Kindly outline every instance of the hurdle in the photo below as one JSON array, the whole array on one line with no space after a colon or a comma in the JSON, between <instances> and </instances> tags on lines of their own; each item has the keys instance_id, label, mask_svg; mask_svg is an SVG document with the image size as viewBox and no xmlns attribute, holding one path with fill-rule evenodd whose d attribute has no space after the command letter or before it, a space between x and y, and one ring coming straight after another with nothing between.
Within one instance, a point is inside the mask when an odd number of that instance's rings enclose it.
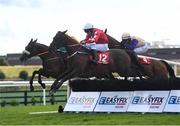
<instances>
[{"instance_id":1,"label":"hurdle","mask_svg":"<svg viewBox=\"0 0 180 126\"><path fill-rule=\"evenodd\" d=\"M180 113L180 78L172 78L168 79L158 78L160 79L137 80L132 81L118 80L98 80L80 79L76 79L69 82L69 86L70 86L72 91L63 112L153 112L157 113L166 112L173 112Z\"/></svg>"}]
</instances>

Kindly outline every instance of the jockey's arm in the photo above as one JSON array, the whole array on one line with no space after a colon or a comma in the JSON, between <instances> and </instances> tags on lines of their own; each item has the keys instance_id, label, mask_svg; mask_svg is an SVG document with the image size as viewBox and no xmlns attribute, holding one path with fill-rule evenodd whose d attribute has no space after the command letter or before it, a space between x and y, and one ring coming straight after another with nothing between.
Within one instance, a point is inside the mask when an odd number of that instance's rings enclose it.
<instances>
[{"instance_id":1,"label":"jockey's arm","mask_svg":"<svg viewBox=\"0 0 180 126\"><path fill-rule=\"evenodd\" d=\"M120 47L124 49L125 47L126 49L126 41L121 41L120 43Z\"/></svg>"},{"instance_id":2,"label":"jockey's arm","mask_svg":"<svg viewBox=\"0 0 180 126\"><path fill-rule=\"evenodd\" d=\"M137 44L138 44L138 40L134 39L130 41L132 42L130 44L126 44L126 48L130 50L134 50Z\"/></svg>"},{"instance_id":3,"label":"jockey's arm","mask_svg":"<svg viewBox=\"0 0 180 126\"><path fill-rule=\"evenodd\" d=\"M81 44L85 44L85 40L81 40L80 43Z\"/></svg>"},{"instance_id":4,"label":"jockey's arm","mask_svg":"<svg viewBox=\"0 0 180 126\"><path fill-rule=\"evenodd\" d=\"M92 37L89 35L87 35L84 41L86 43L91 43L95 42L95 41L94 37Z\"/></svg>"},{"instance_id":5,"label":"jockey's arm","mask_svg":"<svg viewBox=\"0 0 180 126\"><path fill-rule=\"evenodd\" d=\"M94 41L96 44L99 40L101 34L97 31L94 33L93 39L94 37Z\"/></svg>"}]
</instances>

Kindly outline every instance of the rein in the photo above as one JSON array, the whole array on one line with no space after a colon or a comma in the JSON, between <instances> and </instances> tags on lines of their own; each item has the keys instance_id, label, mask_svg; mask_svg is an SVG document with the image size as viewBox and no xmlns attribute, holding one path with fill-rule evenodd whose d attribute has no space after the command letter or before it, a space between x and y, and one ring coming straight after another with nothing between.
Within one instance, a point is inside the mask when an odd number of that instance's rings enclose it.
<instances>
[{"instance_id":1,"label":"rein","mask_svg":"<svg viewBox=\"0 0 180 126\"><path fill-rule=\"evenodd\" d=\"M76 43L78 44L68 45L68 47L73 47L81 45L79 44L81 43Z\"/></svg>"},{"instance_id":2,"label":"rein","mask_svg":"<svg viewBox=\"0 0 180 126\"><path fill-rule=\"evenodd\" d=\"M45 54L49 53L49 51L47 51L37 54L37 56L41 56ZM55 57L47 59L47 61L49 61L59 59L59 57Z\"/></svg>"},{"instance_id":3,"label":"rein","mask_svg":"<svg viewBox=\"0 0 180 126\"><path fill-rule=\"evenodd\" d=\"M52 58L46 60L48 61L55 60L61 58L59 57L56 57Z\"/></svg>"},{"instance_id":4,"label":"rein","mask_svg":"<svg viewBox=\"0 0 180 126\"><path fill-rule=\"evenodd\" d=\"M68 56L67 55L67 59L68 59L76 55L77 54L89 54L85 52L75 51L74 53ZM71 47L75 47L81 45L81 43L77 43L77 44L70 45L66 45L71 48Z\"/></svg>"},{"instance_id":5,"label":"rein","mask_svg":"<svg viewBox=\"0 0 180 126\"><path fill-rule=\"evenodd\" d=\"M40 56L45 54L49 52L50 51L47 51L37 54L37 56Z\"/></svg>"}]
</instances>

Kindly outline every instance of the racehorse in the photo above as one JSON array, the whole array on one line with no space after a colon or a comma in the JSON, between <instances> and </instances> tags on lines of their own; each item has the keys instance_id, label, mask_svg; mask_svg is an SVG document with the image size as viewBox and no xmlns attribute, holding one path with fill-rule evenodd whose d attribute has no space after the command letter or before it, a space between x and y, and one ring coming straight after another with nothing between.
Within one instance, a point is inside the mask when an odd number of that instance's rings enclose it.
<instances>
[{"instance_id":1,"label":"racehorse","mask_svg":"<svg viewBox=\"0 0 180 126\"><path fill-rule=\"evenodd\" d=\"M25 49L22 54L20 58L21 61L23 62L35 56L39 56L42 61L42 68L38 69L40 70L35 70L33 73L29 83L30 83L30 90L33 91L34 89L33 84L33 80L36 74L38 74L38 81L40 85L44 88L45 88L45 84L43 83L42 82L41 75L46 77L49 78L49 77L56 78L65 71L67 67L66 54L66 53L61 50L59 52L53 51L49 51L49 47L43 44L37 43L37 39L35 40L31 39L27 46L26 45ZM113 75L109 74L108 75L96 76L98 78L103 78L101 77L110 78L114 78ZM87 74L86 76L80 76L83 77L87 77L91 76Z\"/></svg>"},{"instance_id":2,"label":"racehorse","mask_svg":"<svg viewBox=\"0 0 180 126\"><path fill-rule=\"evenodd\" d=\"M45 88L45 84L43 82L42 84L41 75L47 77L47 78L50 77L56 78L60 74L64 72L66 68L66 62L63 57L63 54L55 53L53 53L49 52L49 47L43 44L37 43L37 39L35 40L31 39L27 46L26 45L25 49L22 54L20 58L20 59L22 62L25 61L30 58L35 56L39 56L42 61L42 68L39 69L34 71L30 80L30 90L33 91L34 89L33 84L33 80L36 74L38 74L38 81L41 85L44 89Z\"/></svg>"},{"instance_id":3,"label":"racehorse","mask_svg":"<svg viewBox=\"0 0 180 126\"><path fill-rule=\"evenodd\" d=\"M150 59L151 63L148 65L143 65L145 70L147 71L145 72L150 71L152 71L153 75L154 73L154 78L155 76L159 77L159 76L167 78L169 77L167 76L172 77L176 77L175 74L175 73L173 69L166 61L162 60ZM108 34L106 33L107 36L109 41L109 45L108 43L109 48L124 49L125 49L123 45L117 40ZM132 55L132 53L131 52L127 50L127 53L131 56L132 59L136 57L130 55ZM107 33L107 30L106 31Z\"/></svg>"},{"instance_id":4,"label":"racehorse","mask_svg":"<svg viewBox=\"0 0 180 126\"><path fill-rule=\"evenodd\" d=\"M119 74L121 76L126 77L133 76L138 74L136 67L132 64L131 58L124 49L113 49L109 50L110 56L110 64L106 65L102 64L95 65L89 63L89 59L88 50L84 47L79 44L79 42L73 39L65 33L68 31L61 32L60 30L53 39L53 41L50 45L50 50L57 50L57 48L64 48L67 52L69 56L67 58L68 66L66 71L57 78L54 82L51 87L50 94L54 94L56 90L61 87L62 83L71 78L84 74L86 74L86 72L91 72L93 76L94 75L102 74L106 73L115 72ZM168 74L168 71L164 65L160 65L159 67L163 67L162 71L161 68L156 69L151 65L145 65L144 67L149 70L147 74L147 76L151 78L159 76L166 78L168 77L167 72Z\"/></svg>"}]
</instances>

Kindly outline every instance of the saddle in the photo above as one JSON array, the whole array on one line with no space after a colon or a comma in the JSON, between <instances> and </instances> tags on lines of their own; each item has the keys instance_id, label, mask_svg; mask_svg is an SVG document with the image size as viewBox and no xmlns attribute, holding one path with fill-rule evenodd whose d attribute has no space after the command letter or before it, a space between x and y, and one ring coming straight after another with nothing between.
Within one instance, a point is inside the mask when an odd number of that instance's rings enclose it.
<instances>
[{"instance_id":1,"label":"saddle","mask_svg":"<svg viewBox=\"0 0 180 126\"><path fill-rule=\"evenodd\" d=\"M96 51L98 52L94 53L96 62L98 64L110 64L110 56L109 51L104 52ZM89 60L90 58L90 62L91 61L95 60L93 59L93 55L91 52L90 56Z\"/></svg>"}]
</instances>

